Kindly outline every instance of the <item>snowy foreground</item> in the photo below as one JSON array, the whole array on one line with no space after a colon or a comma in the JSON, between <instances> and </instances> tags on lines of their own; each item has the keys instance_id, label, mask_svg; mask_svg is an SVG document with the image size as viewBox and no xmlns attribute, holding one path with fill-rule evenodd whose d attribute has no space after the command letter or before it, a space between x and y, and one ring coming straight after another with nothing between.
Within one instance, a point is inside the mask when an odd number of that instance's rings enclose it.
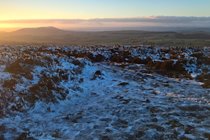
<instances>
[{"instance_id":1,"label":"snowy foreground","mask_svg":"<svg viewBox=\"0 0 210 140\"><path fill-rule=\"evenodd\" d=\"M4 47L0 48L0 139L10 140L15 139L27 139L31 140L38 139L51 139L100 140L128 140L143 139L148 140L165 139L167 140L180 139L210 140L210 48L187 48L135 47L105 47L98 46L97 49L93 47L48 47Z\"/></svg>"}]
</instances>

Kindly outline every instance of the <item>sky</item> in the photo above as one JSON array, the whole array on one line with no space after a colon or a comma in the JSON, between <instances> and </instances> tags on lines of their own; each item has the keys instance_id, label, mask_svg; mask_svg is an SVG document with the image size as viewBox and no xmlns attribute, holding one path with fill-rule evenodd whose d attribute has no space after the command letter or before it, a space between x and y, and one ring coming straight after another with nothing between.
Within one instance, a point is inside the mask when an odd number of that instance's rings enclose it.
<instances>
[{"instance_id":1,"label":"sky","mask_svg":"<svg viewBox=\"0 0 210 140\"><path fill-rule=\"evenodd\" d=\"M186 17L187 20L191 17L201 17L200 22L204 19L204 23L199 23L201 27L202 26L206 25L206 18L210 17L210 0L0 0L0 30L3 29L7 30L12 29L28 27L49 26L55 26L59 28L72 29L91 29L96 26L98 28L102 27L103 29L108 28L122 27L120 28L130 27L151 26L164 25L169 26L170 24L163 22L164 17L168 17L174 20L179 20L175 22L177 23L181 19L176 17ZM134 19L161 19L163 23L149 22L138 22L127 19ZM113 18L114 19L124 19L123 20L113 22ZM108 22L104 22L105 19L112 19L112 20ZM190 26L194 26L194 21ZM93 19L101 19L96 21ZM66 20L64 25L63 20ZM198 26L198 23L195 25Z\"/></svg>"}]
</instances>

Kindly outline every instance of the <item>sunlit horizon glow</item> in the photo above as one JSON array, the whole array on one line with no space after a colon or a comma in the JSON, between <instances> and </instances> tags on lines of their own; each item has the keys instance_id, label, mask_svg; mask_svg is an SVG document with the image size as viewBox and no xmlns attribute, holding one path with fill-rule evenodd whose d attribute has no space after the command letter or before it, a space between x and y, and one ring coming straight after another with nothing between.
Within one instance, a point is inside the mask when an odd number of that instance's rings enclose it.
<instances>
[{"instance_id":1,"label":"sunlit horizon glow","mask_svg":"<svg viewBox=\"0 0 210 140\"><path fill-rule=\"evenodd\" d=\"M26 28L48 26L54 26L58 28L65 29L74 30L93 29L93 27L100 28L109 28L122 27L120 28L129 27L156 26L182 26L176 21L180 20L176 17L185 17L188 21L190 17L203 17L202 19L205 23L200 24L201 27L209 23L210 10L209 8L210 4L210 0L204 0L200 1L196 0L132 0L100 0L102 1L96 0L62 0L60 1L54 0L6 0L4 1L0 1L0 31L8 31L15 30L21 28ZM132 18L147 19L153 19L152 22L127 20L123 21L117 19L134 19ZM167 19L158 17L174 17L175 21L177 25L170 23L169 25ZM157 23L155 20L156 18L163 21ZM116 19L115 21L104 20L106 19ZM194 26L199 24L193 24L192 20L190 25ZM102 19L98 21L94 19ZM208 19L207 23L205 18Z\"/></svg>"}]
</instances>

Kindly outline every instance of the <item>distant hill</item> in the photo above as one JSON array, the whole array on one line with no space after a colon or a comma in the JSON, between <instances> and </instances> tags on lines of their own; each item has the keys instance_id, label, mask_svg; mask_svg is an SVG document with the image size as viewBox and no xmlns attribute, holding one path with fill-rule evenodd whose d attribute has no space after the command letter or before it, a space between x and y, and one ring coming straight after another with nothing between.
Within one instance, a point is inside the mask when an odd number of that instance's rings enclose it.
<instances>
[{"instance_id":1,"label":"distant hill","mask_svg":"<svg viewBox=\"0 0 210 140\"><path fill-rule=\"evenodd\" d=\"M136 30L112 31L85 32L79 31L67 31L63 30L53 27L41 27L39 28L26 28L22 29L12 32L4 33L0 33L0 43L2 44L7 43L11 44L22 43L20 44L27 43L48 43L59 44L82 45L93 45L97 44L99 45L104 44L108 45L119 44L131 44L135 45L140 44L147 44L170 45L193 45L210 46L210 33L208 32L200 31L199 29L195 30L183 30L175 32L176 31L140 31Z\"/></svg>"},{"instance_id":2,"label":"distant hill","mask_svg":"<svg viewBox=\"0 0 210 140\"><path fill-rule=\"evenodd\" d=\"M11 34L16 35L42 35L46 36L55 35L61 35L69 33L67 32L69 31L65 31L54 27L40 27L38 28L25 28L12 32L11 33Z\"/></svg>"}]
</instances>

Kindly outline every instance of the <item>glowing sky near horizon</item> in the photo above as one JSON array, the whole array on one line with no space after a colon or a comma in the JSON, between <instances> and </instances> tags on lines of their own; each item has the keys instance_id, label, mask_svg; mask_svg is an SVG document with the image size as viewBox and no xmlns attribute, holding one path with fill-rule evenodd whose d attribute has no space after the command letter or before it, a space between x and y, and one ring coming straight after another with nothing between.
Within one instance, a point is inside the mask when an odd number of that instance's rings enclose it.
<instances>
[{"instance_id":1,"label":"glowing sky near horizon","mask_svg":"<svg viewBox=\"0 0 210 140\"><path fill-rule=\"evenodd\" d=\"M12 28L31 27L45 25L45 24L50 26L50 23L41 24L23 23L15 23L14 19L15 20L48 19L83 19L106 18L125 18L142 17L147 18L151 16L184 16L188 17L191 16L202 17L206 17L210 16L210 0L0 0L0 28ZM7 21L11 20L14 22L7 23L1 21ZM59 23L55 25L60 26ZM72 28L75 26L71 26Z\"/></svg>"}]
</instances>

